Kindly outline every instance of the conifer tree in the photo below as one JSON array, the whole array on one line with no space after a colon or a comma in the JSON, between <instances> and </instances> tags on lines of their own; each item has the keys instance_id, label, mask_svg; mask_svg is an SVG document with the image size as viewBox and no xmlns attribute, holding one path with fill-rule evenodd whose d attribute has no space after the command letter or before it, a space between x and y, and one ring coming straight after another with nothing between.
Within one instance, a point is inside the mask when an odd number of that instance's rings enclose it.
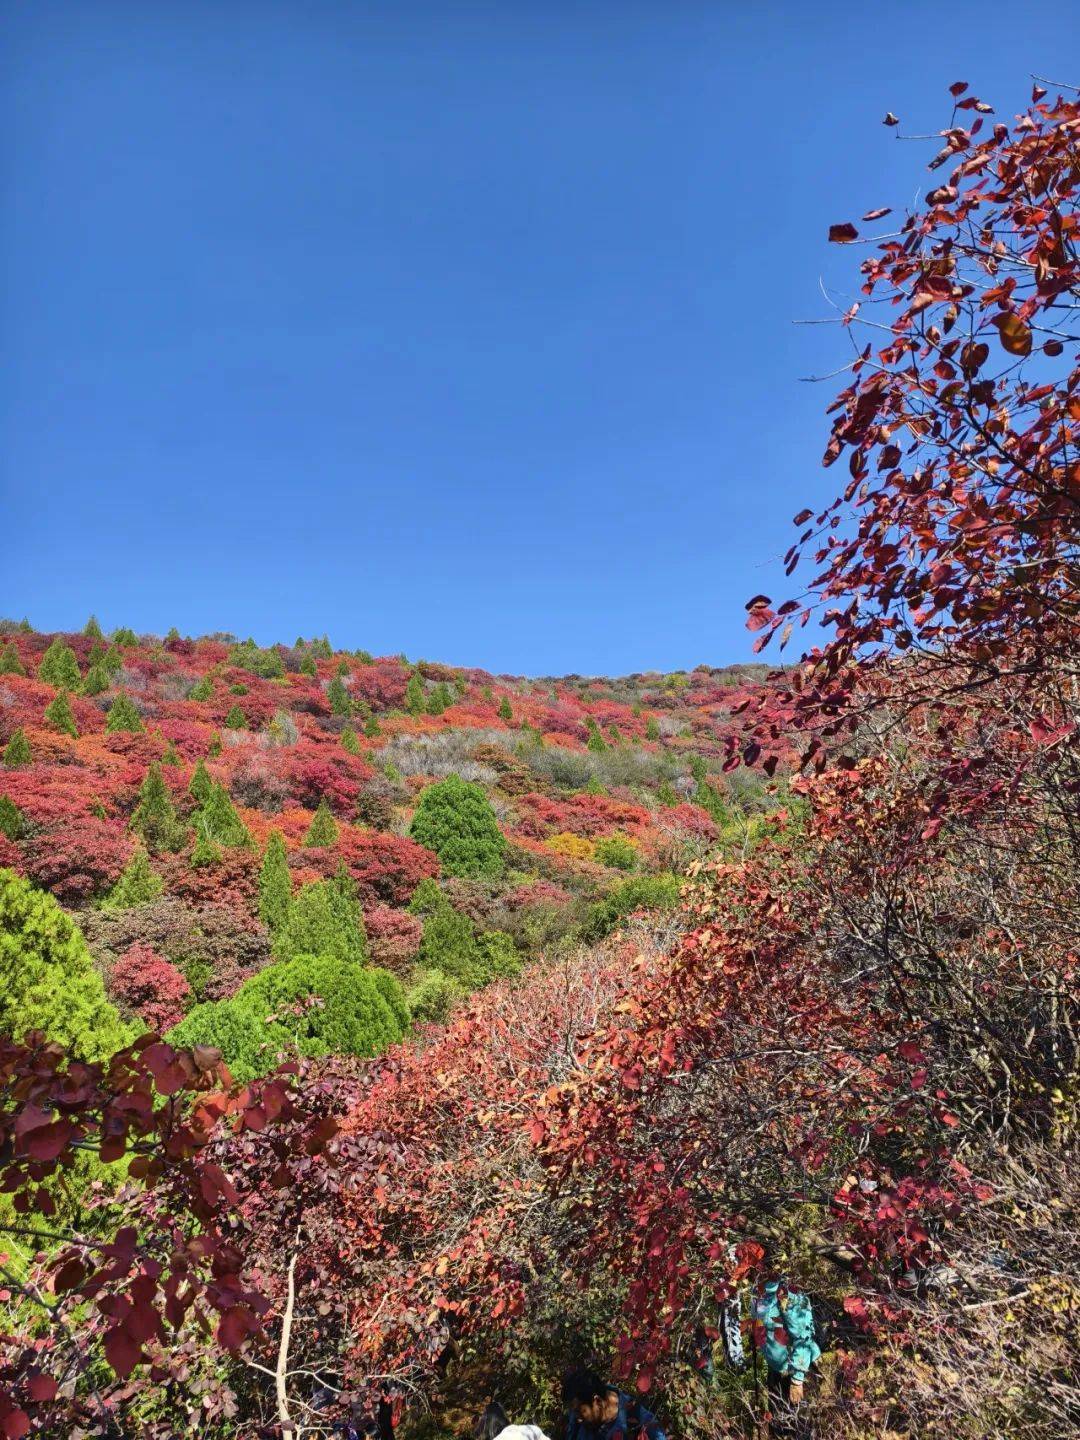
<instances>
[{"instance_id":1,"label":"conifer tree","mask_svg":"<svg viewBox=\"0 0 1080 1440\"><path fill-rule=\"evenodd\" d=\"M101 640L104 638L102 630L98 621L95 615L91 614L83 629L83 635L94 640Z\"/></svg>"},{"instance_id":2,"label":"conifer tree","mask_svg":"<svg viewBox=\"0 0 1080 1440\"><path fill-rule=\"evenodd\" d=\"M364 733L365 737L370 738L377 736L381 733L381 728L376 714L371 714L365 723L364 728Z\"/></svg>"},{"instance_id":3,"label":"conifer tree","mask_svg":"<svg viewBox=\"0 0 1080 1440\"><path fill-rule=\"evenodd\" d=\"M216 758L221 755L223 747L223 743L219 732L213 731L207 751L208 758Z\"/></svg>"},{"instance_id":4,"label":"conifer tree","mask_svg":"<svg viewBox=\"0 0 1080 1440\"><path fill-rule=\"evenodd\" d=\"M222 858L220 849L201 832L196 830L196 837L191 856L190 863L193 868L198 868L209 865L220 863Z\"/></svg>"},{"instance_id":5,"label":"conifer tree","mask_svg":"<svg viewBox=\"0 0 1080 1440\"><path fill-rule=\"evenodd\" d=\"M203 836L209 844L226 848L236 848L250 845L250 836L235 808L227 790L220 784L212 782L207 798L195 817L196 834Z\"/></svg>"},{"instance_id":6,"label":"conifer tree","mask_svg":"<svg viewBox=\"0 0 1080 1440\"><path fill-rule=\"evenodd\" d=\"M125 909L151 901L161 894L164 888L164 882L151 866L148 853L144 846L138 845L119 879L101 903L101 907L106 910Z\"/></svg>"},{"instance_id":7,"label":"conifer tree","mask_svg":"<svg viewBox=\"0 0 1080 1440\"><path fill-rule=\"evenodd\" d=\"M9 796L0 794L0 834L13 842L19 840L23 832L24 824L24 818L21 810Z\"/></svg>"},{"instance_id":8,"label":"conifer tree","mask_svg":"<svg viewBox=\"0 0 1080 1440\"><path fill-rule=\"evenodd\" d=\"M18 652L13 644L5 643L0 649L0 675L13 674L22 676L26 673L19 656Z\"/></svg>"},{"instance_id":9,"label":"conifer tree","mask_svg":"<svg viewBox=\"0 0 1080 1440\"><path fill-rule=\"evenodd\" d=\"M100 662L108 674L115 677L123 667L123 658L121 652L114 646L109 646Z\"/></svg>"},{"instance_id":10,"label":"conifer tree","mask_svg":"<svg viewBox=\"0 0 1080 1440\"><path fill-rule=\"evenodd\" d=\"M228 713L224 722L226 727L235 730L243 729L247 728L247 720L244 712L238 704L234 704Z\"/></svg>"},{"instance_id":11,"label":"conifer tree","mask_svg":"<svg viewBox=\"0 0 1080 1440\"><path fill-rule=\"evenodd\" d=\"M416 716L425 712L425 699L423 687L419 674L414 671L410 677L406 688L405 701L406 708L410 714Z\"/></svg>"},{"instance_id":12,"label":"conifer tree","mask_svg":"<svg viewBox=\"0 0 1080 1440\"><path fill-rule=\"evenodd\" d=\"M513 716L512 708L508 697L504 695L501 700L498 710L499 718L508 723L512 720Z\"/></svg>"},{"instance_id":13,"label":"conifer tree","mask_svg":"<svg viewBox=\"0 0 1080 1440\"><path fill-rule=\"evenodd\" d=\"M136 647L138 644L138 639L133 630L129 627L120 627L113 631L112 639L115 644L121 646Z\"/></svg>"},{"instance_id":14,"label":"conifer tree","mask_svg":"<svg viewBox=\"0 0 1080 1440\"><path fill-rule=\"evenodd\" d=\"M142 733L144 729L142 718L130 697L122 691L111 704L107 715L105 728L107 733Z\"/></svg>"},{"instance_id":15,"label":"conifer tree","mask_svg":"<svg viewBox=\"0 0 1080 1440\"><path fill-rule=\"evenodd\" d=\"M348 754L357 755L360 753L360 749L357 734L352 728L347 728L342 731L340 738L342 747Z\"/></svg>"},{"instance_id":16,"label":"conifer tree","mask_svg":"<svg viewBox=\"0 0 1080 1440\"><path fill-rule=\"evenodd\" d=\"M80 685L81 673L73 650L58 636L47 649L39 666L38 679L58 689L73 690Z\"/></svg>"},{"instance_id":17,"label":"conifer tree","mask_svg":"<svg viewBox=\"0 0 1080 1440\"><path fill-rule=\"evenodd\" d=\"M110 679L103 665L99 663L91 666L88 671L81 688L84 696L91 697L101 694L110 688Z\"/></svg>"},{"instance_id":18,"label":"conifer tree","mask_svg":"<svg viewBox=\"0 0 1080 1440\"><path fill-rule=\"evenodd\" d=\"M428 700L428 713L435 715L442 715L454 701L449 688L445 682L438 682Z\"/></svg>"},{"instance_id":19,"label":"conifer tree","mask_svg":"<svg viewBox=\"0 0 1080 1440\"><path fill-rule=\"evenodd\" d=\"M604 753L608 747L595 720L590 716L586 721L589 734L587 749L594 753Z\"/></svg>"},{"instance_id":20,"label":"conifer tree","mask_svg":"<svg viewBox=\"0 0 1080 1440\"><path fill-rule=\"evenodd\" d=\"M167 744L161 763L172 767L178 767L183 763L174 743L171 739Z\"/></svg>"},{"instance_id":21,"label":"conifer tree","mask_svg":"<svg viewBox=\"0 0 1080 1440\"><path fill-rule=\"evenodd\" d=\"M332 714L339 716L345 716L349 714L351 709L351 703L349 695L343 680L339 673L330 681L327 692Z\"/></svg>"},{"instance_id":22,"label":"conifer tree","mask_svg":"<svg viewBox=\"0 0 1080 1440\"><path fill-rule=\"evenodd\" d=\"M3 759L5 767L11 769L23 767L32 763L32 754L28 739L23 728L19 727L12 734L5 749Z\"/></svg>"},{"instance_id":23,"label":"conifer tree","mask_svg":"<svg viewBox=\"0 0 1080 1440\"><path fill-rule=\"evenodd\" d=\"M78 730L66 691L60 690L44 711L44 722L52 728L76 738L78 737Z\"/></svg>"},{"instance_id":24,"label":"conifer tree","mask_svg":"<svg viewBox=\"0 0 1080 1440\"><path fill-rule=\"evenodd\" d=\"M349 668L348 663L343 657L339 663L336 674L337 676L343 678L349 676Z\"/></svg>"},{"instance_id":25,"label":"conifer tree","mask_svg":"<svg viewBox=\"0 0 1080 1440\"><path fill-rule=\"evenodd\" d=\"M330 810L325 797L320 802L303 841L304 848L325 847L336 843L339 832L339 828Z\"/></svg>"},{"instance_id":26,"label":"conifer tree","mask_svg":"<svg viewBox=\"0 0 1080 1440\"><path fill-rule=\"evenodd\" d=\"M188 792L199 805L203 805L209 795L213 783L206 768L204 760L200 759L194 770L188 786Z\"/></svg>"},{"instance_id":27,"label":"conifer tree","mask_svg":"<svg viewBox=\"0 0 1080 1440\"><path fill-rule=\"evenodd\" d=\"M276 829L271 831L264 855L259 877L259 916L271 931L277 931L284 923L288 913L292 893L286 846L282 833Z\"/></svg>"},{"instance_id":28,"label":"conifer tree","mask_svg":"<svg viewBox=\"0 0 1080 1440\"><path fill-rule=\"evenodd\" d=\"M317 666L314 657L310 654L306 654L300 665L300 673L310 677L317 677Z\"/></svg>"},{"instance_id":29,"label":"conifer tree","mask_svg":"<svg viewBox=\"0 0 1080 1440\"><path fill-rule=\"evenodd\" d=\"M131 828L142 837L149 851L156 853L163 851L176 852L182 848L185 836L185 828L180 821L158 763L150 766L140 791L139 801L131 817Z\"/></svg>"},{"instance_id":30,"label":"conifer tree","mask_svg":"<svg viewBox=\"0 0 1080 1440\"><path fill-rule=\"evenodd\" d=\"M506 843L488 798L481 786L463 781L458 775L452 774L445 779L427 787L421 794L410 828L411 837L438 855L446 874L461 876L496 877L503 872Z\"/></svg>"},{"instance_id":31,"label":"conifer tree","mask_svg":"<svg viewBox=\"0 0 1080 1440\"><path fill-rule=\"evenodd\" d=\"M189 699L200 703L208 701L213 697L213 683L210 675L206 674L193 686L188 695Z\"/></svg>"}]
</instances>

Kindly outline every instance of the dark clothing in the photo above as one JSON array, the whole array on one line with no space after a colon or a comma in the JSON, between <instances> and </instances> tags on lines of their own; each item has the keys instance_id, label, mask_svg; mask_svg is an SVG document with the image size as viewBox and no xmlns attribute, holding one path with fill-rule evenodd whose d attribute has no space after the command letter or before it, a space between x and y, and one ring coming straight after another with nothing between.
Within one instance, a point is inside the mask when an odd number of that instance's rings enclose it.
<instances>
[{"instance_id":1,"label":"dark clothing","mask_svg":"<svg viewBox=\"0 0 1080 1440\"><path fill-rule=\"evenodd\" d=\"M617 1415L607 1424L594 1425L584 1422L575 1413L569 1416L566 1440L667 1440L665 1433L654 1415L638 1401L618 1390L619 1407Z\"/></svg>"}]
</instances>

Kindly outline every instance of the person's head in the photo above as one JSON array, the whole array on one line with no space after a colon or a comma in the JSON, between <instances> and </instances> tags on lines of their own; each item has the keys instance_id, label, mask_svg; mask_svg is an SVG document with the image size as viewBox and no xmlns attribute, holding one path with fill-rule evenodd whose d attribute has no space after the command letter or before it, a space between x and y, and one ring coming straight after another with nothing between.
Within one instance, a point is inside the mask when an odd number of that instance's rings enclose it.
<instances>
[{"instance_id":1,"label":"person's head","mask_svg":"<svg viewBox=\"0 0 1080 1440\"><path fill-rule=\"evenodd\" d=\"M605 1420L611 1397L615 1393L610 1385L591 1370L579 1368L570 1371L564 1376L562 1390L563 1402L569 1412L576 1415L587 1424L597 1424Z\"/></svg>"},{"instance_id":2,"label":"person's head","mask_svg":"<svg viewBox=\"0 0 1080 1440\"><path fill-rule=\"evenodd\" d=\"M497 1402L492 1402L485 1410L476 1428L476 1440L495 1440L500 1433L507 1428L510 1422L503 1407Z\"/></svg>"}]
</instances>

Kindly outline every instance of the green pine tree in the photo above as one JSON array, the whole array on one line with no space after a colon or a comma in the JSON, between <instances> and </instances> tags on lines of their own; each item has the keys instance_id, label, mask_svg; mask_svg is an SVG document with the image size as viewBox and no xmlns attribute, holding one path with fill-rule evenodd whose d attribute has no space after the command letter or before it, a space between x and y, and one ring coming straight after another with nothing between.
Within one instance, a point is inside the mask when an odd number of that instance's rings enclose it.
<instances>
[{"instance_id":1,"label":"green pine tree","mask_svg":"<svg viewBox=\"0 0 1080 1440\"><path fill-rule=\"evenodd\" d=\"M332 714L338 716L346 716L350 713L351 705L349 694L343 680L339 673L330 681L327 692Z\"/></svg>"},{"instance_id":2,"label":"green pine tree","mask_svg":"<svg viewBox=\"0 0 1080 1440\"><path fill-rule=\"evenodd\" d=\"M44 711L44 720L47 725L56 730L77 738L79 733L66 691L60 690Z\"/></svg>"},{"instance_id":3,"label":"green pine tree","mask_svg":"<svg viewBox=\"0 0 1080 1440\"><path fill-rule=\"evenodd\" d=\"M93 697L102 693L109 689L111 683L109 675L101 663L97 663L90 667L81 687L83 696Z\"/></svg>"},{"instance_id":4,"label":"green pine tree","mask_svg":"<svg viewBox=\"0 0 1080 1440\"><path fill-rule=\"evenodd\" d=\"M340 738L342 747L348 754L356 756L360 753L359 741L355 730L346 727L342 732Z\"/></svg>"},{"instance_id":5,"label":"green pine tree","mask_svg":"<svg viewBox=\"0 0 1080 1440\"><path fill-rule=\"evenodd\" d=\"M442 862L445 873L458 876L497 877L503 872L506 843L488 798L481 786L463 781L458 775L452 774L445 779L427 787L420 796L410 828L411 837L434 852Z\"/></svg>"},{"instance_id":6,"label":"green pine tree","mask_svg":"<svg viewBox=\"0 0 1080 1440\"><path fill-rule=\"evenodd\" d=\"M239 705L234 704L228 713L224 722L226 727L233 730L238 730L247 728L247 720L244 712Z\"/></svg>"},{"instance_id":7,"label":"green pine tree","mask_svg":"<svg viewBox=\"0 0 1080 1440\"><path fill-rule=\"evenodd\" d=\"M222 859L221 850L201 832L196 831L196 837L190 859L191 866L196 869L206 866L220 863Z\"/></svg>"},{"instance_id":8,"label":"green pine tree","mask_svg":"<svg viewBox=\"0 0 1080 1440\"><path fill-rule=\"evenodd\" d=\"M211 736L207 752L208 758L216 758L221 755L223 747L223 743L219 732L214 731Z\"/></svg>"},{"instance_id":9,"label":"green pine tree","mask_svg":"<svg viewBox=\"0 0 1080 1440\"><path fill-rule=\"evenodd\" d=\"M100 662L108 674L114 677L123 669L123 658L121 652L114 646L109 646Z\"/></svg>"},{"instance_id":10,"label":"green pine tree","mask_svg":"<svg viewBox=\"0 0 1080 1440\"><path fill-rule=\"evenodd\" d=\"M104 638L102 629L95 615L91 614L83 629L83 635L94 640L101 640Z\"/></svg>"},{"instance_id":11,"label":"green pine tree","mask_svg":"<svg viewBox=\"0 0 1080 1440\"><path fill-rule=\"evenodd\" d=\"M422 682L418 673L414 671L407 684L405 696L405 703L407 711L412 715L417 716L425 712L425 696Z\"/></svg>"},{"instance_id":12,"label":"green pine tree","mask_svg":"<svg viewBox=\"0 0 1080 1440\"><path fill-rule=\"evenodd\" d=\"M18 727L12 734L4 751L3 761L6 768L12 769L30 765L32 761L32 755L30 746L23 727Z\"/></svg>"},{"instance_id":13,"label":"green pine tree","mask_svg":"<svg viewBox=\"0 0 1080 1440\"><path fill-rule=\"evenodd\" d=\"M325 798L322 798L302 843L305 848L325 847L336 843L339 832L339 828L330 810Z\"/></svg>"},{"instance_id":14,"label":"green pine tree","mask_svg":"<svg viewBox=\"0 0 1080 1440\"><path fill-rule=\"evenodd\" d=\"M260 917L270 930L276 932L285 922L291 901L292 890L285 841L280 831L274 830L270 833L259 876L259 909Z\"/></svg>"},{"instance_id":15,"label":"green pine tree","mask_svg":"<svg viewBox=\"0 0 1080 1440\"><path fill-rule=\"evenodd\" d=\"M310 677L316 677L318 672L315 658L310 654L306 654L300 665L300 673Z\"/></svg>"},{"instance_id":16,"label":"green pine tree","mask_svg":"<svg viewBox=\"0 0 1080 1440\"><path fill-rule=\"evenodd\" d=\"M200 806L205 803L213 784L206 768L204 761L200 758L194 770L188 786L188 792Z\"/></svg>"},{"instance_id":17,"label":"green pine tree","mask_svg":"<svg viewBox=\"0 0 1080 1440\"><path fill-rule=\"evenodd\" d=\"M138 803L131 817L131 828L142 837L149 851L153 853L180 851L185 841L185 828L179 819L176 809L162 775L161 766L155 763L150 766L140 791Z\"/></svg>"},{"instance_id":18,"label":"green pine tree","mask_svg":"<svg viewBox=\"0 0 1080 1440\"><path fill-rule=\"evenodd\" d=\"M136 647L138 644L138 640L133 630L128 627L120 627L113 631L112 640L116 645L121 646Z\"/></svg>"},{"instance_id":19,"label":"green pine tree","mask_svg":"<svg viewBox=\"0 0 1080 1440\"><path fill-rule=\"evenodd\" d=\"M12 674L24 676L26 672L15 646L10 643L5 643L0 649L0 675Z\"/></svg>"},{"instance_id":20,"label":"green pine tree","mask_svg":"<svg viewBox=\"0 0 1080 1440\"><path fill-rule=\"evenodd\" d=\"M172 767L180 767L182 763L181 758L174 743L171 739L167 744L161 763Z\"/></svg>"},{"instance_id":21,"label":"green pine tree","mask_svg":"<svg viewBox=\"0 0 1080 1440\"><path fill-rule=\"evenodd\" d=\"M331 956L337 959L364 964L368 957L367 942L362 913L351 884L345 884L340 875L331 880L315 882L302 886L290 904L285 921L274 937L274 955L282 959L289 959L299 955Z\"/></svg>"},{"instance_id":22,"label":"green pine tree","mask_svg":"<svg viewBox=\"0 0 1080 1440\"><path fill-rule=\"evenodd\" d=\"M428 700L427 707L429 714L437 716L443 714L454 701L448 685L444 682L439 682L434 688Z\"/></svg>"},{"instance_id":23,"label":"green pine tree","mask_svg":"<svg viewBox=\"0 0 1080 1440\"><path fill-rule=\"evenodd\" d=\"M23 833L24 825L24 818L21 810L9 796L0 794L0 834L12 841L18 841Z\"/></svg>"},{"instance_id":24,"label":"green pine tree","mask_svg":"<svg viewBox=\"0 0 1080 1440\"><path fill-rule=\"evenodd\" d=\"M589 733L587 748L590 752L597 753L607 752L608 746L605 742L595 719L588 717L586 723Z\"/></svg>"},{"instance_id":25,"label":"green pine tree","mask_svg":"<svg viewBox=\"0 0 1080 1440\"><path fill-rule=\"evenodd\" d=\"M339 677L343 678L348 676L350 672L348 662L343 657L339 663L336 674Z\"/></svg>"},{"instance_id":26,"label":"green pine tree","mask_svg":"<svg viewBox=\"0 0 1080 1440\"><path fill-rule=\"evenodd\" d=\"M125 693L121 692L112 703L107 714L105 729L107 733L142 733L144 729L142 718L130 697Z\"/></svg>"},{"instance_id":27,"label":"green pine tree","mask_svg":"<svg viewBox=\"0 0 1080 1440\"><path fill-rule=\"evenodd\" d=\"M39 666L38 679L58 689L73 690L80 685L81 673L73 650L58 636L47 649Z\"/></svg>"},{"instance_id":28,"label":"green pine tree","mask_svg":"<svg viewBox=\"0 0 1080 1440\"><path fill-rule=\"evenodd\" d=\"M206 673L192 688L188 694L188 699L201 703L211 700L213 696L213 683L210 675Z\"/></svg>"},{"instance_id":29,"label":"green pine tree","mask_svg":"<svg viewBox=\"0 0 1080 1440\"><path fill-rule=\"evenodd\" d=\"M147 903L161 894L164 888L164 881L152 868L147 850L140 844L136 848L122 875L101 903L101 908L106 910L127 909L137 905Z\"/></svg>"},{"instance_id":30,"label":"green pine tree","mask_svg":"<svg viewBox=\"0 0 1080 1440\"><path fill-rule=\"evenodd\" d=\"M507 723L511 722L513 718L512 708L508 696L503 695L498 710L498 715L500 719Z\"/></svg>"},{"instance_id":31,"label":"green pine tree","mask_svg":"<svg viewBox=\"0 0 1080 1440\"><path fill-rule=\"evenodd\" d=\"M239 816L227 791L222 784L212 782L210 790L204 803L194 818L196 833L204 837L209 844L226 848L236 848L249 846L251 842L250 835Z\"/></svg>"},{"instance_id":32,"label":"green pine tree","mask_svg":"<svg viewBox=\"0 0 1080 1440\"><path fill-rule=\"evenodd\" d=\"M377 736L381 733L381 728L377 716L372 713L364 724L364 733L365 737L370 738Z\"/></svg>"}]
</instances>

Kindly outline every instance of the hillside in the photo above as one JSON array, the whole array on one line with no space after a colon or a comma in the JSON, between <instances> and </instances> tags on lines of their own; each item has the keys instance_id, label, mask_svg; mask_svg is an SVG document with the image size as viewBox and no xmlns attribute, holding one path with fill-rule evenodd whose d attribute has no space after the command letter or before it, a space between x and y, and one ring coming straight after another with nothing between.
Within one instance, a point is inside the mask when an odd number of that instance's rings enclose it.
<instances>
[{"instance_id":1,"label":"hillside","mask_svg":"<svg viewBox=\"0 0 1080 1440\"><path fill-rule=\"evenodd\" d=\"M259 878L271 836L280 835L292 893L343 873L354 883L372 964L393 971L423 1019L443 1018L456 996L495 973L476 956L495 943L503 968L532 962L583 937L598 939L632 909L675 903L677 873L718 843L740 847L757 814L772 803L761 780L723 776L723 747L733 712L760 682L761 666L610 678L572 676L530 680L333 649L326 639L263 648L225 636L159 639L119 629L107 640L93 619L80 634L46 635L7 621L0 653L0 796L6 808L0 862L48 892L77 916L121 1018L161 1027L200 1002L225 1000L273 959L275 938ZM494 867L458 865L410 834L424 789L454 774L482 791L505 843ZM436 881L450 911L434 923L414 896L423 881Z\"/></svg>"}]
</instances>

